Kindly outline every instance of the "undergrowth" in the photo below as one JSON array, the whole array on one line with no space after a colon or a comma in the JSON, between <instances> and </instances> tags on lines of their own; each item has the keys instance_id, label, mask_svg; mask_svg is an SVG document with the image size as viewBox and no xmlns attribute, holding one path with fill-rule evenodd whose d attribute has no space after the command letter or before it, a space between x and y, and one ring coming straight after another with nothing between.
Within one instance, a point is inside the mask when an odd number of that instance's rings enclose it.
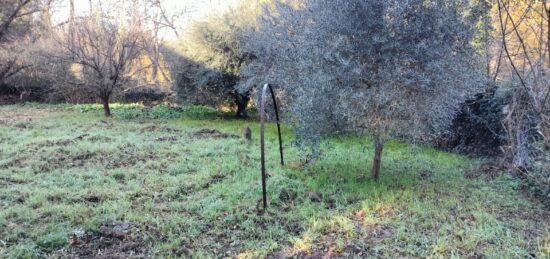
<instances>
[{"instance_id":1,"label":"undergrowth","mask_svg":"<svg viewBox=\"0 0 550 259\"><path fill-rule=\"evenodd\" d=\"M147 119L163 119L167 120L184 118L199 119L214 119L221 114L217 109L204 106L193 106L177 107L167 104L161 104L151 107L140 104L125 104L115 103L110 105L112 114L117 117L124 119L134 119L138 118ZM103 112L103 106L99 104L82 104L73 106L72 109L85 113L98 113Z\"/></svg>"}]
</instances>

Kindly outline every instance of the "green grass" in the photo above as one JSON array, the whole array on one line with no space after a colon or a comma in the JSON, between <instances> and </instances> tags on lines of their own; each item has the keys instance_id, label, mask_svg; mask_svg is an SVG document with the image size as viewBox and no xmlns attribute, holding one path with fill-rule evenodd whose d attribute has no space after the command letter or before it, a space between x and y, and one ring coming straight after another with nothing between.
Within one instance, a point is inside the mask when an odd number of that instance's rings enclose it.
<instances>
[{"instance_id":1,"label":"green grass","mask_svg":"<svg viewBox=\"0 0 550 259\"><path fill-rule=\"evenodd\" d=\"M153 112L144 108L114 107L114 118L103 118L99 109L91 107L27 105L0 107L0 206L0 258L27 258L84 256L125 258L134 256L153 257L227 257L254 258L270 256L304 256L357 257L462 258L482 256L488 258L550 258L550 237L549 214L540 204L524 196L518 189L519 183L505 174L491 181L480 178L466 179L464 173L475 169L482 162L424 147L416 147L397 142L390 142L384 152L381 181L359 180L368 170L373 149L370 140L365 138L342 137L327 139L323 146L323 158L311 166L301 167L297 151L291 147L292 130L284 126L287 166L278 166L276 128L271 124L267 129L267 154L269 209L263 214L258 213L261 190L259 167L259 128L256 122L221 119L209 110L204 117L200 107L179 110L176 117L172 110ZM194 133L205 128L240 136L245 125L253 129L253 143L234 137L220 139L200 138ZM125 222L131 223L131 232L122 240L109 237L105 229ZM314 193L321 196L321 202L310 198ZM129 117L124 109L131 110Z\"/></svg>"}]
</instances>

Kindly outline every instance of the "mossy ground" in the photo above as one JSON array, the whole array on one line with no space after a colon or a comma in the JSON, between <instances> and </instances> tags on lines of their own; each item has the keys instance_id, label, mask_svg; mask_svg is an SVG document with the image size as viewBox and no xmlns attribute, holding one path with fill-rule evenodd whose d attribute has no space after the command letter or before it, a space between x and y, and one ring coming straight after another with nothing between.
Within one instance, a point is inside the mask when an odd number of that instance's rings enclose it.
<instances>
[{"instance_id":1,"label":"mossy ground","mask_svg":"<svg viewBox=\"0 0 550 259\"><path fill-rule=\"evenodd\" d=\"M264 214L258 212L261 190L259 167L259 128L256 122L195 116L142 118L133 111L130 119L116 114L111 118L103 118L100 111L79 112L69 107L16 105L0 107L0 257L11 258L56 257L232 257L247 258L270 257L369 257L392 258L400 257L467 258L550 258L550 218L548 210L519 191L518 181L504 173L489 181L482 177L464 177L483 162L424 147L417 147L397 142L388 143L383 157L382 176L379 182L360 178L369 171L372 152L371 143L367 138L341 137L324 140L322 159L308 168L300 165L297 151L290 145L292 134L290 129L284 128L287 165L281 168L278 163L276 128L271 124L267 131L268 182L269 208ZM196 133L203 129L214 129L228 135L220 138L202 137ZM123 223L129 223L129 231L119 238L108 233ZM253 139L250 143L240 137L245 126L252 127Z\"/></svg>"}]
</instances>

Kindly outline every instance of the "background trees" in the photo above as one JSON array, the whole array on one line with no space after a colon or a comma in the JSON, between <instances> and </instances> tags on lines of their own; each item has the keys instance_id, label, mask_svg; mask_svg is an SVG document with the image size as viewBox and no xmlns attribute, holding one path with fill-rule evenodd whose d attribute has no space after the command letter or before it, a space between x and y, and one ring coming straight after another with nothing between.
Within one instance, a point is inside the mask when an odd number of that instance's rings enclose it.
<instances>
[{"instance_id":1,"label":"background trees","mask_svg":"<svg viewBox=\"0 0 550 259\"><path fill-rule=\"evenodd\" d=\"M256 17L261 13L260 2L254 1L245 1L242 5L221 15L212 15L193 24L182 41L177 44L175 51L182 56L176 69L176 90L181 100L188 103L212 105L228 104L236 106L236 117L247 117L246 109L251 99L251 89L242 89L237 86L242 79L242 69L250 62L256 58L253 54L249 53L245 47L247 40L246 35L255 31L257 26Z\"/></svg>"},{"instance_id":2,"label":"background trees","mask_svg":"<svg viewBox=\"0 0 550 259\"><path fill-rule=\"evenodd\" d=\"M493 44L492 63L494 74L494 79L499 91L505 96L507 104L504 110L505 117L502 123L506 132L507 144L504 148L505 154L511 163L512 169L527 179L532 188L544 197L550 196L550 176L548 172L550 148L550 45L550 7L547 1L534 2L530 1L517 1L499 0L494 2L492 16L495 30L493 34L494 40Z\"/></svg>"},{"instance_id":3,"label":"background trees","mask_svg":"<svg viewBox=\"0 0 550 259\"><path fill-rule=\"evenodd\" d=\"M142 29L138 23L133 22L123 27L122 26L100 16L94 16L80 20L75 26L75 30L73 36L66 46L68 56L66 58L72 59L74 63L82 66L77 68L81 79L92 88L103 104L105 116L110 116L111 112L109 106L109 102L112 94L131 80L133 75L139 73L143 69L141 60L140 58L143 52L145 35Z\"/></svg>"},{"instance_id":4,"label":"background trees","mask_svg":"<svg viewBox=\"0 0 550 259\"><path fill-rule=\"evenodd\" d=\"M376 178L385 141L391 136L426 143L443 135L454 118L459 143L466 143L465 128L483 129L491 134L472 134L481 138L469 142L475 145L489 145L504 152L514 168L522 172L546 167L550 137L549 34L549 4L545 1L490 1L410 0L404 1L356 0L280 0L242 1L241 5L222 14L213 14L187 27L186 31L178 31L178 17L186 14L169 10L161 0L90 1L85 12L75 10L74 0L1 0L0 23L0 93L15 93L22 99L32 93L44 101L90 102L98 100L105 104L105 114L110 114L108 102L140 87L165 88L172 83L183 104L229 105L235 108L239 117L246 117L246 108L254 99L256 86L269 83L276 86L289 122L296 125L297 144L302 147L316 147L323 135L338 133L365 133L374 135L376 155L373 171ZM52 15L61 10L68 12L66 20L52 19ZM167 31L178 37L167 49ZM461 105L462 115L455 116Z\"/></svg>"},{"instance_id":5,"label":"background trees","mask_svg":"<svg viewBox=\"0 0 550 259\"><path fill-rule=\"evenodd\" d=\"M45 22L48 8L52 1L26 0L2 0L0 3L1 8L0 13L0 92L16 91L14 88L8 88L8 84L10 79L26 69L31 67L29 60L25 60L28 46L39 37L40 32L34 31L35 27L40 27L41 22ZM34 19L33 15L42 11L41 20Z\"/></svg>"},{"instance_id":6,"label":"background trees","mask_svg":"<svg viewBox=\"0 0 550 259\"><path fill-rule=\"evenodd\" d=\"M546 29L549 23L550 6L545 1L538 3L526 3L522 4L511 1L497 1L499 33L501 45L504 61L508 67L514 89L507 115L506 122L515 165L521 168L529 167L529 159L528 148L530 131L538 135L545 144L550 146L550 86L548 82L550 65L549 58L550 44L549 46L550 32Z\"/></svg>"},{"instance_id":7,"label":"background trees","mask_svg":"<svg viewBox=\"0 0 550 259\"><path fill-rule=\"evenodd\" d=\"M102 102L107 92L113 92L118 100L122 100L125 92L143 88L168 92L170 76L160 51L163 41L163 37L176 27L175 23L183 12L167 11L163 1L156 0L100 1L90 1L85 8L76 8L75 1L29 0L4 0L0 14L2 33L0 56L0 71L3 88L6 93L17 93L38 92L35 101L53 101L88 102L95 101L95 88L99 83L93 83L95 77L99 82L99 76L90 76L95 72L99 71L102 66L111 68L103 72L106 78L100 85L114 85L101 89L113 88L114 90L101 90ZM133 55L136 48L130 47L139 33L139 55ZM94 69L83 64L95 60ZM104 83L116 78L117 83ZM92 49L101 50L91 53ZM111 55L118 57L106 58Z\"/></svg>"}]
</instances>

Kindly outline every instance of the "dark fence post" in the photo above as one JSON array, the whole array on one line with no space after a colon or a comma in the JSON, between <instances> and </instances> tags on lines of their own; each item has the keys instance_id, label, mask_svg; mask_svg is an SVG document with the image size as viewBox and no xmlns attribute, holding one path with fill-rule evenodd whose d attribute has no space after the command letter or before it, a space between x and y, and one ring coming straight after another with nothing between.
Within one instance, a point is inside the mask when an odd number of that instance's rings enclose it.
<instances>
[{"instance_id":1,"label":"dark fence post","mask_svg":"<svg viewBox=\"0 0 550 259\"><path fill-rule=\"evenodd\" d=\"M267 207L267 202L266 179L265 156L265 123L266 117L265 110L267 89L269 88L272 98L275 110L278 133L279 142L280 160L281 165L284 166L283 148L280 122L278 109L275 96L273 89L270 84L265 84L263 88L260 104L260 120L261 126L260 133L261 163L262 185L263 203L264 211Z\"/></svg>"}]
</instances>

